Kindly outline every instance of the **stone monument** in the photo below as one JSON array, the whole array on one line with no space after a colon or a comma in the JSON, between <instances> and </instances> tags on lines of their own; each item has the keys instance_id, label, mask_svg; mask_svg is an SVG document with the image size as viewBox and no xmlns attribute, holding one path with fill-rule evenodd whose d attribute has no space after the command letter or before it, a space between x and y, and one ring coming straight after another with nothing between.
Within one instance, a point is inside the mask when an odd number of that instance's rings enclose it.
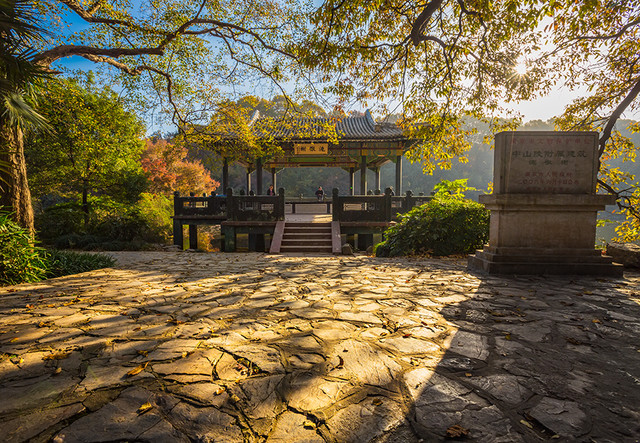
<instances>
[{"instance_id":1,"label":"stone monument","mask_svg":"<svg viewBox=\"0 0 640 443\"><path fill-rule=\"evenodd\" d=\"M496 134L494 165L494 194L480 196L480 200L491 212L489 245L469 258L468 269L500 274L572 274L622 276L622 268L595 248L596 212L615 202L615 196L596 194L596 180L598 164L598 132L509 131Z\"/></svg>"}]
</instances>

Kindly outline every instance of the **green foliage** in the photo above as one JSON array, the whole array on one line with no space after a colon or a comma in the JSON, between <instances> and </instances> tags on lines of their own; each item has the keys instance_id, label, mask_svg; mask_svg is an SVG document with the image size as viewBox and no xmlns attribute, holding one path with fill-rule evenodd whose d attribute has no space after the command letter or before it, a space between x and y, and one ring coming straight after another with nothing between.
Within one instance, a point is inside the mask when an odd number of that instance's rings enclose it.
<instances>
[{"instance_id":1,"label":"green foliage","mask_svg":"<svg viewBox=\"0 0 640 443\"><path fill-rule=\"evenodd\" d=\"M143 249L147 243L166 243L172 235L171 216L173 212L173 200L167 196L142 193L137 203L133 205L122 204L108 197L93 197L89 199L89 217L86 221L81 201L73 201L54 205L36 214L36 226L41 239L47 244L51 244L60 249L111 250L136 250Z\"/></svg>"},{"instance_id":2,"label":"green foliage","mask_svg":"<svg viewBox=\"0 0 640 443\"><path fill-rule=\"evenodd\" d=\"M0 117L8 121L10 127L45 127L47 122L33 109L32 102L34 90L33 86L36 81L47 76L47 71L34 63L35 52L34 47L42 42L45 32L42 27L43 23L37 13L31 0L0 0Z\"/></svg>"},{"instance_id":3,"label":"green foliage","mask_svg":"<svg viewBox=\"0 0 640 443\"><path fill-rule=\"evenodd\" d=\"M149 232L147 239L148 241L164 243L167 242L172 238L173 232L172 215L173 217L173 198L164 195L143 193L137 204L137 207L141 217L144 220Z\"/></svg>"},{"instance_id":4,"label":"green foliage","mask_svg":"<svg viewBox=\"0 0 640 443\"><path fill-rule=\"evenodd\" d=\"M489 228L489 213L481 204L468 200L442 194L428 203L414 208L406 214L401 216L401 221L396 225L388 229L385 233L385 240L376 246L376 256L394 256L428 254L437 256L470 253L479 248L488 240Z\"/></svg>"},{"instance_id":5,"label":"green foliage","mask_svg":"<svg viewBox=\"0 0 640 443\"><path fill-rule=\"evenodd\" d=\"M48 250L45 254L47 265L46 278L53 278L67 275L80 273L112 266L115 264L115 259L106 255L93 253L81 253L70 251Z\"/></svg>"},{"instance_id":6,"label":"green foliage","mask_svg":"<svg viewBox=\"0 0 640 443\"><path fill-rule=\"evenodd\" d=\"M0 213L0 285L7 285L38 281L45 276L46 268L47 264L42 255L43 249L39 247L35 246L33 238L28 231L22 228L12 221L7 213Z\"/></svg>"},{"instance_id":7,"label":"green foliage","mask_svg":"<svg viewBox=\"0 0 640 443\"><path fill-rule=\"evenodd\" d=\"M464 192L469 191L476 191L476 188L467 186L468 179L459 179L454 181L444 180L434 186L435 193L434 197L441 199L448 199L463 200L465 196Z\"/></svg>"},{"instance_id":8,"label":"green foliage","mask_svg":"<svg viewBox=\"0 0 640 443\"><path fill-rule=\"evenodd\" d=\"M27 230L22 228L12 221L6 213L0 213L0 286L39 281L43 279L84 272L114 265L115 259L104 255L52 250L48 251L35 245L34 239Z\"/></svg>"},{"instance_id":9,"label":"green foliage","mask_svg":"<svg viewBox=\"0 0 640 443\"><path fill-rule=\"evenodd\" d=\"M47 118L53 129L49 132L36 135L26 143L25 150L30 186L35 197L53 194L69 197L96 195L106 195L129 202L135 202L138 196L146 187L146 181L139 160L143 149L143 126L137 117L126 110L125 105L115 92L108 88L99 88L89 80L85 86L74 80L50 81L46 84L47 98L39 107L40 112Z\"/></svg>"}]
</instances>

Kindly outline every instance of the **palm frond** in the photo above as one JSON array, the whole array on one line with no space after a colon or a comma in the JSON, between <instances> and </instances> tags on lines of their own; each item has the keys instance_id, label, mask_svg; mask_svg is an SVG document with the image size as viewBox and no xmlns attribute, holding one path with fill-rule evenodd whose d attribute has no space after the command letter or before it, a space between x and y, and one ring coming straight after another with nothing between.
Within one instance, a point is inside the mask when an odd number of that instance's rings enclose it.
<instances>
[{"instance_id":1,"label":"palm frond","mask_svg":"<svg viewBox=\"0 0 640 443\"><path fill-rule=\"evenodd\" d=\"M9 92L3 96L4 101L2 105L3 110L2 117L8 121L10 126L18 126L22 128L34 128L50 130L51 128L46 119L40 114L28 103L24 99L23 95L15 92Z\"/></svg>"}]
</instances>

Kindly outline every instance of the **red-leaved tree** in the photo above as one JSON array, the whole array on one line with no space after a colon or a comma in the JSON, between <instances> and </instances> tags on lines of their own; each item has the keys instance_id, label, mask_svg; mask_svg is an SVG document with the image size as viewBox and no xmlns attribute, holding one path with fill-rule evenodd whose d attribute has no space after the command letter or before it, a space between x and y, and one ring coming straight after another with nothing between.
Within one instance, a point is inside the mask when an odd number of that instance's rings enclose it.
<instances>
[{"instance_id":1,"label":"red-leaved tree","mask_svg":"<svg viewBox=\"0 0 640 443\"><path fill-rule=\"evenodd\" d=\"M142 167L148 177L150 184L149 190L151 193L168 194L178 190L182 195L193 191L197 194L208 193L217 189L221 184L212 179L209 172L199 160L187 160L187 148L176 145L162 139L147 139L146 146L141 158Z\"/></svg>"}]
</instances>

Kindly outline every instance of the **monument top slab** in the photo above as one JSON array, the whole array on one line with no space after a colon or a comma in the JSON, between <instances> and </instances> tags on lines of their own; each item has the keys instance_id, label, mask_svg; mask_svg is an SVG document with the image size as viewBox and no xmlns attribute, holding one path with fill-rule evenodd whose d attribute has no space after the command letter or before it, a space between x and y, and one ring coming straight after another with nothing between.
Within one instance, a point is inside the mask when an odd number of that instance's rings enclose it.
<instances>
[{"instance_id":1,"label":"monument top slab","mask_svg":"<svg viewBox=\"0 0 640 443\"><path fill-rule=\"evenodd\" d=\"M598 132L518 131L506 131L496 134L494 164L494 194L595 194L598 162Z\"/></svg>"}]
</instances>

